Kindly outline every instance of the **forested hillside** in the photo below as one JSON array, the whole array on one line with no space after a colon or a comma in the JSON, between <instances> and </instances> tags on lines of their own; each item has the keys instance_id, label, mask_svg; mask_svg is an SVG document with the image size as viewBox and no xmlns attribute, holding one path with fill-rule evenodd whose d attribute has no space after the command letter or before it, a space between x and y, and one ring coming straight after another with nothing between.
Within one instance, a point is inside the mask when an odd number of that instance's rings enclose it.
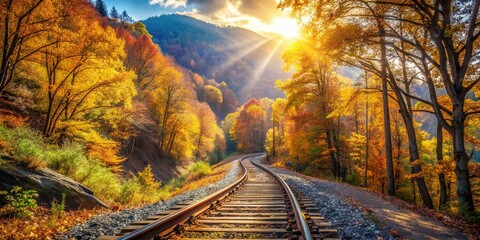
<instances>
[{"instance_id":1,"label":"forested hillside","mask_svg":"<svg viewBox=\"0 0 480 240\"><path fill-rule=\"evenodd\" d=\"M108 203L137 204L158 201L162 196L158 191L160 184L159 179L166 180L181 174L175 167L186 166L195 161L215 161L223 156L225 146L223 132L217 124L216 117L207 102L214 104L214 99L204 102L199 101L189 73L160 51L160 47L152 42L151 37L142 23L131 21L126 12L108 18L100 0L95 7L85 0L49 0L21 1L6 2L1 8L3 18L0 23L1 48L2 58L0 73L0 163L2 167L19 166L32 170L48 167L77 181L92 189L100 199Z\"/></svg>"},{"instance_id":2,"label":"forested hillside","mask_svg":"<svg viewBox=\"0 0 480 240\"><path fill-rule=\"evenodd\" d=\"M173 57L180 65L195 72L208 79L214 79L217 83L225 82L229 88L235 92L239 100L243 103L252 97L259 98L265 97L274 98L281 96L281 92L273 88L276 79L284 79L290 75L281 70L282 65L281 56L286 44L271 40L249 30L233 27L223 27L210 24L184 15L164 15L157 17L153 17L143 21L155 42L161 46L164 53Z\"/></svg>"}]
</instances>

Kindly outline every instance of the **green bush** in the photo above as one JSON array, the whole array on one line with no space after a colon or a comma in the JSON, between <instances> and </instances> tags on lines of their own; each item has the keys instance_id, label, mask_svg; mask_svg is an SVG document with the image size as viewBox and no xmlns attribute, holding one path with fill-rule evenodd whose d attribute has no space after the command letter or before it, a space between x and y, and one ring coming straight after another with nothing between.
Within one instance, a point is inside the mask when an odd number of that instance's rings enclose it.
<instances>
[{"instance_id":1,"label":"green bush","mask_svg":"<svg viewBox=\"0 0 480 240\"><path fill-rule=\"evenodd\" d=\"M207 175L211 173L212 171L211 167L208 163L200 161L201 162L197 162L191 165L188 170L191 179L197 179Z\"/></svg>"},{"instance_id":2,"label":"green bush","mask_svg":"<svg viewBox=\"0 0 480 240\"><path fill-rule=\"evenodd\" d=\"M22 188L18 186L14 186L9 192L5 191L0 191L0 197L2 194L7 202L7 206L4 206L4 210L6 209L6 213L10 212L14 215L21 218L25 217L29 217L33 216L32 210L37 207L37 203L36 199L39 196L37 191L33 190L22 190Z\"/></svg>"},{"instance_id":3,"label":"green bush","mask_svg":"<svg viewBox=\"0 0 480 240\"><path fill-rule=\"evenodd\" d=\"M62 193L62 200L59 202L55 199L52 201L50 210L50 214L56 219L58 219L59 216L64 213L65 207L66 194L64 193Z\"/></svg>"},{"instance_id":4,"label":"green bush","mask_svg":"<svg viewBox=\"0 0 480 240\"><path fill-rule=\"evenodd\" d=\"M459 204L458 212L460 217L467 222L471 223L475 223L480 224L480 213L476 211L472 212L473 211L468 210L468 207L462 204Z\"/></svg>"},{"instance_id":5,"label":"green bush","mask_svg":"<svg viewBox=\"0 0 480 240\"><path fill-rule=\"evenodd\" d=\"M410 181L405 181L405 182L400 185L400 186L396 191L396 196L401 199L411 203L413 203L414 198L413 197L412 190L412 186Z\"/></svg>"},{"instance_id":6,"label":"green bush","mask_svg":"<svg viewBox=\"0 0 480 240\"><path fill-rule=\"evenodd\" d=\"M123 204L137 205L143 203L150 203L158 201L163 197L167 196L166 194L170 192L168 187L161 189L161 182L157 181L155 178L150 165L148 165L142 172L138 172L136 176L130 179L124 181L121 185L120 192L117 198L117 201Z\"/></svg>"},{"instance_id":7,"label":"green bush","mask_svg":"<svg viewBox=\"0 0 480 240\"><path fill-rule=\"evenodd\" d=\"M302 172L304 175L312 176L315 172L315 170L311 167L309 166L305 168Z\"/></svg>"},{"instance_id":8,"label":"green bush","mask_svg":"<svg viewBox=\"0 0 480 240\"><path fill-rule=\"evenodd\" d=\"M136 178L132 178L132 179L125 180L121 186L120 191L120 193L116 199L116 201L122 204L137 203L141 201L141 198L138 198L140 191L141 186Z\"/></svg>"},{"instance_id":9,"label":"green bush","mask_svg":"<svg viewBox=\"0 0 480 240\"><path fill-rule=\"evenodd\" d=\"M102 196L108 199L114 199L120 194L121 184L119 177L114 174L109 168L102 166L97 163L91 163L90 166L83 165L79 167L79 173L81 173L76 180L90 188L94 193Z\"/></svg>"},{"instance_id":10,"label":"green bush","mask_svg":"<svg viewBox=\"0 0 480 240\"><path fill-rule=\"evenodd\" d=\"M350 184L357 186L360 186L362 182L362 179L361 178L357 173L353 172L354 173L347 174L346 179L346 181Z\"/></svg>"},{"instance_id":11,"label":"green bush","mask_svg":"<svg viewBox=\"0 0 480 240\"><path fill-rule=\"evenodd\" d=\"M8 154L13 158L18 160L21 165L32 168L37 168L41 166L46 166L83 184L94 191L95 194L103 200L111 201L119 196L121 187L121 182L119 178L109 167L101 165L100 162L94 159L89 159L86 155L84 146L79 143L73 143L67 142L61 146L45 143L43 137L38 132L25 128L10 128L0 125L0 140L8 142L12 149Z\"/></svg>"}]
</instances>

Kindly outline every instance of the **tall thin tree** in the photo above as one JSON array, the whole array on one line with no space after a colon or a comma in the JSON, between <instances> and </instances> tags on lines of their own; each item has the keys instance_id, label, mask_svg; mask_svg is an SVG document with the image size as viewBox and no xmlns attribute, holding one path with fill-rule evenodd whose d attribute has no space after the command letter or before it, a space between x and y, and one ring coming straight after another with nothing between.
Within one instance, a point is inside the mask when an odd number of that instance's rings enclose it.
<instances>
[{"instance_id":1,"label":"tall thin tree","mask_svg":"<svg viewBox=\"0 0 480 240\"><path fill-rule=\"evenodd\" d=\"M115 7L116 6L113 6L110 12L110 17L113 19L118 19L120 18L120 14L119 13Z\"/></svg>"},{"instance_id":2,"label":"tall thin tree","mask_svg":"<svg viewBox=\"0 0 480 240\"><path fill-rule=\"evenodd\" d=\"M108 12L106 4L102 1L104 0L97 0L95 6L96 9L102 17L108 17Z\"/></svg>"}]
</instances>

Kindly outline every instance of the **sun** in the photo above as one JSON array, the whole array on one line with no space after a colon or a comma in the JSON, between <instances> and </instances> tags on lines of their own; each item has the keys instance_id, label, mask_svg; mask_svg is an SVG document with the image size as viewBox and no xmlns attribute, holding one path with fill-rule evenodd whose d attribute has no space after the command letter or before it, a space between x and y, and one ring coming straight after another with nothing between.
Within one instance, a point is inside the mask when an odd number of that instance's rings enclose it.
<instances>
[{"instance_id":1,"label":"sun","mask_svg":"<svg viewBox=\"0 0 480 240\"><path fill-rule=\"evenodd\" d=\"M294 19L286 18L277 18L268 26L268 30L271 32L277 33L281 35L285 38L291 39L295 39L300 38L300 29L297 23Z\"/></svg>"}]
</instances>

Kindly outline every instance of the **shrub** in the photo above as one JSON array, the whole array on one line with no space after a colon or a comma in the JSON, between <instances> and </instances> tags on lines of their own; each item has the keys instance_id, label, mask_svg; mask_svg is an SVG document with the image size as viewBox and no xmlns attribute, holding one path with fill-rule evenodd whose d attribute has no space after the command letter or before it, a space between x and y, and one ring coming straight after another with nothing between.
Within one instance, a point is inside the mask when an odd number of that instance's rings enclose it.
<instances>
[{"instance_id":1,"label":"shrub","mask_svg":"<svg viewBox=\"0 0 480 240\"><path fill-rule=\"evenodd\" d=\"M347 174L346 178L346 182L348 182L348 183L356 186L360 186L362 182L362 180L358 173L353 172L348 174Z\"/></svg>"},{"instance_id":2,"label":"shrub","mask_svg":"<svg viewBox=\"0 0 480 240\"><path fill-rule=\"evenodd\" d=\"M413 201L412 186L410 181L404 181L396 191L396 196L401 199L411 203L413 203Z\"/></svg>"},{"instance_id":3,"label":"shrub","mask_svg":"<svg viewBox=\"0 0 480 240\"><path fill-rule=\"evenodd\" d=\"M212 172L211 166L208 163L200 161L201 162L197 162L190 166L188 172L189 170L190 176L190 180L194 180L200 178L209 174Z\"/></svg>"},{"instance_id":4,"label":"shrub","mask_svg":"<svg viewBox=\"0 0 480 240\"><path fill-rule=\"evenodd\" d=\"M59 204L56 199L53 200L51 204L50 213L53 217L54 221L58 219L64 212L65 208L65 204L66 194L64 193L62 193L62 199Z\"/></svg>"},{"instance_id":5,"label":"shrub","mask_svg":"<svg viewBox=\"0 0 480 240\"><path fill-rule=\"evenodd\" d=\"M468 210L468 207L462 204L459 204L458 212L460 217L464 220L469 223L475 223L480 224L480 213L476 211L472 212L473 211Z\"/></svg>"},{"instance_id":6,"label":"shrub","mask_svg":"<svg viewBox=\"0 0 480 240\"><path fill-rule=\"evenodd\" d=\"M100 199L110 202L120 194L120 180L109 167L101 165L97 160L88 158L85 153L85 148L82 144L67 142L61 146L44 143L44 140L40 133L23 127L12 129L0 124L0 152L7 154L18 161L22 165L29 168L37 168L46 166L83 184L94 191Z\"/></svg>"},{"instance_id":7,"label":"shrub","mask_svg":"<svg viewBox=\"0 0 480 240\"><path fill-rule=\"evenodd\" d=\"M302 172L304 175L312 176L315 172L315 170L311 167L309 166L305 168Z\"/></svg>"},{"instance_id":8,"label":"shrub","mask_svg":"<svg viewBox=\"0 0 480 240\"><path fill-rule=\"evenodd\" d=\"M11 129L6 126L0 125L0 141L5 142L10 144L3 144L0 147L3 152L10 155L19 161L18 163L25 167L32 169L37 169L45 166L43 154L46 146L44 145L42 137L38 133L27 128L19 128Z\"/></svg>"},{"instance_id":9,"label":"shrub","mask_svg":"<svg viewBox=\"0 0 480 240\"><path fill-rule=\"evenodd\" d=\"M90 188L93 192L99 195L108 200L112 200L116 198L120 194L121 184L119 177L114 174L109 168L101 165L97 162L90 161L89 164L91 165L84 165L78 166L79 168L77 178L76 180Z\"/></svg>"},{"instance_id":10,"label":"shrub","mask_svg":"<svg viewBox=\"0 0 480 240\"><path fill-rule=\"evenodd\" d=\"M116 201L122 204L137 203L141 202L141 198L139 198L140 192L140 184L139 184L137 179L136 178L132 178L124 181L120 189L120 193L116 199Z\"/></svg>"},{"instance_id":11,"label":"shrub","mask_svg":"<svg viewBox=\"0 0 480 240\"><path fill-rule=\"evenodd\" d=\"M141 185L148 190L154 191L158 190L161 184L161 182L158 182L155 178L150 165L147 165L147 166L143 171L138 173L138 179Z\"/></svg>"},{"instance_id":12,"label":"shrub","mask_svg":"<svg viewBox=\"0 0 480 240\"><path fill-rule=\"evenodd\" d=\"M21 218L24 217L29 217L33 216L32 210L37 207L37 203L36 199L39 196L37 191L33 190L26 190L22 191L22 188L18 186L14 186L9 192L5 191L0 191L0 195L4 195L7 202L7 204L4 208L4 212L9 212L16 216Z\"/></svg>"}]
</instances>

